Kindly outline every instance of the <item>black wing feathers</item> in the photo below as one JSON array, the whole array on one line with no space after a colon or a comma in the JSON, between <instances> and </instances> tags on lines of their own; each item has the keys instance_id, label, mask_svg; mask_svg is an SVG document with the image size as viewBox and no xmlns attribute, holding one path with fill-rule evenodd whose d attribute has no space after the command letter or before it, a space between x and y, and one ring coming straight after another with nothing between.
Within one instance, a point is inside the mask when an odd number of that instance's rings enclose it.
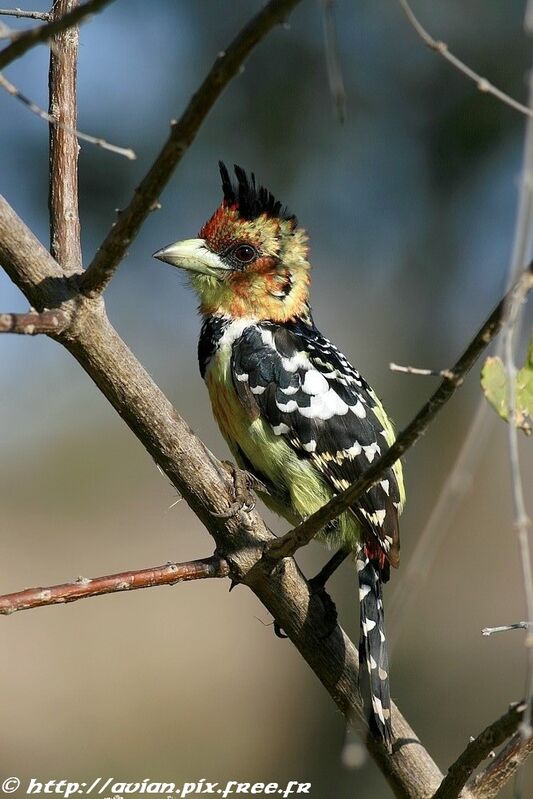
<instances>
[{"instance_id":1,"label":"black wing feathers","mask_svg":"<svg viewBox=\"0 0 533 799\"><path fill-rule=\"evenodd\" d=\"M359 477L369 464L388 447L375 411L376 401L367 383L336 348L313 327L301 322L279 325L264 323L249 326L232 346L232 371L236 390L246 408L255 409L267 420L276 435L283 435L300 456L311 459L336 492L342 490ZM396 565L396 545L398 537L398 514L399 492L394 472L390 468L381 481L364 495L353 510L365 529L375 536L386 553L391 553L391 560Z\"/></svg>"}]
</instances>

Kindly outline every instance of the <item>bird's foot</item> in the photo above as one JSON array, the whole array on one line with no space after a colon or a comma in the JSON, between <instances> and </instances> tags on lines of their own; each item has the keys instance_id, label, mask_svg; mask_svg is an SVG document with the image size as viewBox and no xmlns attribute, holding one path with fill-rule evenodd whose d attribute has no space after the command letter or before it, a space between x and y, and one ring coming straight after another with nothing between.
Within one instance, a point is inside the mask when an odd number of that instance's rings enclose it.
<instances>
[{"instance_id":1,"label":"bird's foot","mask_svg":"<svg viewBox=\"0 0 533 799\"><path fill-rule=\"evenodd\" d=\"M228 461L221 461L221 464L225 471L229 473L233 481L235 499L225 511L219 512L211 512L214 517L225 519L229 519L241 511L250 512L255 508L255 499L251 491L260 483L249 472L239 469L232 463Z\"/></svg>"},{"instance_id":2,"label":"bird's foot","mask_svg":"<svg viewBox=\"0 0 533 799\"><path fill-rule=\"evenodd\" d=\"M324 621L326 629L325 633L320 637L324 639L329 637L337 625L337 620L338 616L336 606L334 602L326 590L325 587L328 580L350 553L349 547L342 547L336 552L316 576L312 578L308 581L311 595L320 596L324 610Z\"/></svg>"},{"instance_id":3,"label":"bird's foot","mask_svg":"<svg viewBox=\"0 0 533 799\"><path fill-rule=\"evenodd\" d=\"M278 638L285 639L289 638L288 637L284 632L278 622L274 621L273 625L275 634Z\"/></svg>"},{"instance_id":4,"label":"bird's foot","mask_svg":"<svg viewBox=\"0 0 533 799\"><path fill-rule=\"evenodd\" d=\"M319 637L322 639L328 638L336 628L338 616L335 603L325 588L325 582L320 572L317 576L308 581L311 596L315 596L319 597L322 603L324 614L323 618L325 630Z\"/></svg>"}]
</instances>

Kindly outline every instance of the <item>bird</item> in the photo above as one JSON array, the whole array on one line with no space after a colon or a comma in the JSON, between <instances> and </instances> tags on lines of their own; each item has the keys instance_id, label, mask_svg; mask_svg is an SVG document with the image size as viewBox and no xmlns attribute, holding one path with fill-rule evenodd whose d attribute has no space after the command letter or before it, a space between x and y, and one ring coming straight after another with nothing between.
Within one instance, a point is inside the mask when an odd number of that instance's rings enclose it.
<instances>
[{"instance_id":1,"label":"bird","mask_svg":"<svg viewBox=\"0 0 533 799\"><path fill-rule=\"evenodd\" d=\"M393 426L375 392L343 353L316 328L309 301L310 271L307 234L293 214L250 174L235 164L233 179L224 163L219 163L224 199L211 217L201 228L197 238L179 241L155 252L153 257L185 270L199 300L199 312L203 320L198 345L199 370L207 386L215 419L238 465L258 480L263 490L258 492L267 506L295 526L356 480L396 440ZM340 547L341 559L350 552L358 573L360 620L359 656L368 674L370 731L391 751L393 743L388 656L385 634L382 584L390 578L390 566L399 566L399 518L405 499L401 461L397 461L353 506L323 529L317 537L329 547Z\"/></svg>"}]
</instances>

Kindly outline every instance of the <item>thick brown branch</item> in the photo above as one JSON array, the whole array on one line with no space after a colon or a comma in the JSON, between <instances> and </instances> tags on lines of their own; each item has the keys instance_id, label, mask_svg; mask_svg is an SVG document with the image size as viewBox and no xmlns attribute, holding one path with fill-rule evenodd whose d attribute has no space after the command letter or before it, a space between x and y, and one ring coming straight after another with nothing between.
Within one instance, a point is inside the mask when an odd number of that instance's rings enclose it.
<instances>
[{"instance_id":1,"label":"thick brown branch","mask_svg":"<svg viewBox=\"0 0 533 799\"><path fill-rule=\"evenodd\" d=\"M93 14L101 10L113 0L88 0L85 4L76 8L71 12L60 19L54 19L44 25L20 32L14 33L11 37L12 43L0 52L0 70L4 69L9 63L20 57L37 44L46 42L54 35L76 25L89 15Z\"/></svg>"},{"instance_id":2,"label":"thick brown branch","mask_svg":"<svg viewBox=\"0 0 533 799\"><path fill-rule=\"evenodd\" d=\"M76 358L205 525L215 540L217 553L228 562L231 577L248 585L280 625L321 681L345 717L365 727L366 717L358 690L358 652L339 626L325 639L323 609L319 596L309 594L308 585L293 560L286 559L265 571L259 563L264 547L274 538L256 512L240 512L224 520L211 514L226 509L233 501L232 485L226 471L192 432L109 324L101 299L78 299L70 326L59 339ZM0 197L0 261L34 306L54 307L69 296L70 287L57 264L24 225L5 201ZM429 799L442 781L442 774L397 708L393 705L392 720L397 747L391 756L373 739L368 742L369 749L397 796L403 799Z\"/></svg>"},{"instance_id":3,"label":"thick brown branch","mask_svg":"<svg viewBox=\"0 0 533 799\"><path fill-rule=\"evenodd\" d=\"M130 571L94 578L78 577L74 582L46 587L38 587L0 596L0 615L9 615L17 611L57 604L69 603L80 599L98 596L105 594L136 590L165 585L173 585L180 582L211 578L227 577L230 569L224 558L213 556L205 559L181 563L172 563L140 570Z\"/></svg>"},{"instance_id":4,"label":"thick brown branch","mask_svg":"<svg viewBox=\"0 0 533 799\"><path fill-rule=\"evenodd\" d=\"M78 26L74 25L54 35L50 55L49 78L49 113L60 125L51 124L49 130L49 176L50 251L67 275L81 270L82 260L78 206L78 155L79 147L75 132L77 125L77 81ZM78 0L55 0L52 11L52 20L57 21L74 11L79 5Z\"/></svg>"},{"instance_id":5,"label":"thick brown branch","mask_svg":"<svg viewBox=\"0 0 533 799\"><path fill-rule=\"evenodd\" d=\"M48 334L58 334L66 327L68 320L66 316L60 311L45 311L41 313L4 313L0 314L0 333L10 333L27 335Z\"/></svg>"},{"instance_id":6,"label":"thick brown branch","mask_svg":"<svg viewBox=\"0 0 533 799\"><path fill-rule=\"evenodd\" d=\"M522 719L525 704L516 704L511 706L506 713L483 730L466 748L454 764L450 767L446 776L432 799L457 799L468 779L481 762L488 757L492 750L499 746L515 733Z\"/></svg>"},{"instance_id":7,"label":"thick brown branch","mask_svg":"<svg viewBox=\"0 0 533 799\"><path fill-rule=\"evenodd\" d=\"M336 496L297 527L273 542L265 554L266 558L275 560L292 555L300 548L308 544L327 523L354 505L361 495L380 479L386 469L390 467L412 446L416 443L447 401L452 397L479 356L501 329L510 297L519 291L526 289L526 293L533 288L533 266L531 266L522 274L517 283L500 303L482 326L462 355L442 381L437 389L411 422L398 436L394 445L369 467L360 478L344 491Z\"/></svg>"},{"instance_id":8,"label":"thick brown branch","mask_svg":"<svg viewBox=\"0 0 533 799\"><path fill-rule=\"evenodd\" d=\"M124 209L107 235L82 279L82 292L88 296L94 296L103 291L107 285L147 216L155 207L160 194L170 178L175 168L191 144L208 113L255 46L263 39L276 24L281 23L301 0L270 0L262 10L248 22L224 52L220 53L205 79L190 101L180 119L172 123L170 135L147 174L136 189L128 206Z\"/></svg>"}]
</instances>

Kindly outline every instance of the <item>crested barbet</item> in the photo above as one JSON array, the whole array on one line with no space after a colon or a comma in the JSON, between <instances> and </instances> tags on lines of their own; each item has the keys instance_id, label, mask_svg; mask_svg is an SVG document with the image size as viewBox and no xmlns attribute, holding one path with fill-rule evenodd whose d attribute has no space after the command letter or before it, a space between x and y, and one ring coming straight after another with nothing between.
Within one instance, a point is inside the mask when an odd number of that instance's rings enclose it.
<instances>
[{"instance_id":1,"label":"crested barbet","mask_svg":"<svg viewBox=\"0 0 533 799\"><path fill-rule=\"evenodd\" d=\"M310 268L306 233L277 199L236 165L234 182L221 162L223 201L196 238L178 242L155 253L156 258L186 270L200 301L199 310L203 320L198 348L199 366L209 392L215 419L238 465L256 477L266 489L261 495L268 506L295 526L356 480L394 441L393 427L377 395L347 359L315 326L309 303ZM360 612L360 661L366 663L371 702L371 728L390 750L392 745L391 706L381 584L389 578L390 566L399 566L399 537L398 518L405 500L401 465L398 460L350 509L328 525L318 536L323 542L352 552L358 572Z\"/></svg>"}]
</instances>

